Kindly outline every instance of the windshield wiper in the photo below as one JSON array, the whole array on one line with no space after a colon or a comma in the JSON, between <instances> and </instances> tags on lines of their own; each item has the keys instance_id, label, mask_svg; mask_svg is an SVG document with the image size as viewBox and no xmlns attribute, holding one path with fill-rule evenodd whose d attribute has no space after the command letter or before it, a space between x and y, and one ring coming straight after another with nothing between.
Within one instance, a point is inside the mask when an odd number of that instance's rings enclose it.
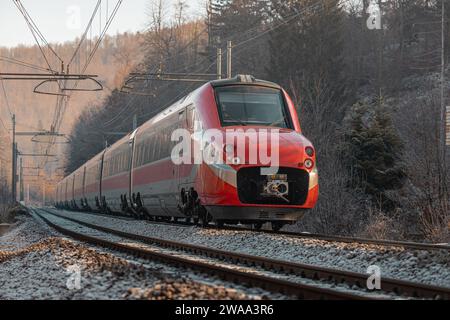
<instances>
[{"instance_id":1,"label":"windshield wiper","mask_svg":"<svg viewBox=\"0 0 450 320\"><path fill-rule=\"evenodd\" d=\"M284 122L285 124L286 122L286 118L282 118L284 119L280 119L274 122L269 124L269 126L275 126Z\"/></svg>"},{"instance_id":2,"label":"windshield wiper","mask_svg":"<svg viewBox=\"0 0 450 320\"><path fill-rule=\"evenodd\" d=\"M225 113L228 117L228 119L226 120L224 120L224 122L228 120L231 120L232 122L236 122L242 126L247 126L247 124L242 121L243 120L233 118L232 116L231 118L229 114L225 112Z\"/></svg>"}]
</instances>

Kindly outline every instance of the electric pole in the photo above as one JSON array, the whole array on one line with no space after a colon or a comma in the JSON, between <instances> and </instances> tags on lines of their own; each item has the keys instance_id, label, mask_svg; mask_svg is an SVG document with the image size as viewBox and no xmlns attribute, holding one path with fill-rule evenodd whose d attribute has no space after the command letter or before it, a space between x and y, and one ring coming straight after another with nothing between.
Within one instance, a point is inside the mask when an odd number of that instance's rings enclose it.
<instances>
[{"instance_id":1,"label":"electric pole","mask_svg":"<svg viewBox=\"0 0 450 320\"><path fill-rule=\"evenodd\" d=\"M20 171L19 186L19 190L20 194L19 197L19 201L23 202L24 200L24 193L23 176L23 160L21 156L20 159Z\"/></svg>"},{"instance_id":2,"label":"electric pole","mask_svg":"<svg viewBox=\"0 0 450 320\"><path fill-rule=\"evenodd\" d=\"M219 48L217 48L217 79L222 79L222 50L219 46Z\"/></svg>"},{"instance_id":3,"label":"electric pole","mask_svg":"<svg viewBox=\"0 0 450 320\"><path fill-rule=\"evenodd\" d=\"M447 183L447 170L446 133L446 118L445 95L444 87L445 85L445 22L445 0L442 0L441 7L442 7L441 28L441 79L440 97L441 101L440 118L440 128L439 132L440 136L439 143L440 147L437 150L441 149L440 153L443 180L442 181L443 186L442 186L444 194L446 194L448 186Z\"/></svg>"},{"instance_id":4,"label":"electric pole","mask_svg":"<svg viewBox=\"0 0 450 320\"><path fill-rule=\"evenodd\" d=\"M46 198L46 186L45 179L43 180L42 189L42 193L43 199L42 206L45 206Z\"/></svg>"},{"instance_id":5,"label":"electric pole","mask_svg":"<svg viewBox=\"0 0 450 320\"><path fill-rule=\"evenodd\" d=\"M13 114L12 117L12 187L11 185L12 193L12 201L14 205L16 201L16 180L17 176L16 169L17 169L16 164L16 144L15 139L16 123L15 114Z\"/></svg>"},{"instance_id":6,"label":"electric pole","mask_svg":"<svg viewBox=\"0 0 450 320\"><path fill-rule=\"evenodd\" d=\"M27 184L27 205L31 204L30 203L30 186L31 185Z\"/></svg>"},{"instance_id":7,"label":"electric pole","mask_svg":"<svg viewBox=\"0 0 450 320\"><path fill-rule=\"evenodd\" d=\"M232 43L231 41L227 41L227 78L232 78Z\"/></svg>"},{"instance_id":8,"label":"electric pole","mask_svg":"<svg viewBox=\"0 0 450 320\"><path fill-rule=\"evenodd\" d=\"M442 145L444 165L445 167L445 97L444 93L445 69L445 1L443 0L441 6L442 6L441 33L441 81L440 94L441 104L440 121L441 125L440 134L440 140Z\"/></svg>"}]
</instances>

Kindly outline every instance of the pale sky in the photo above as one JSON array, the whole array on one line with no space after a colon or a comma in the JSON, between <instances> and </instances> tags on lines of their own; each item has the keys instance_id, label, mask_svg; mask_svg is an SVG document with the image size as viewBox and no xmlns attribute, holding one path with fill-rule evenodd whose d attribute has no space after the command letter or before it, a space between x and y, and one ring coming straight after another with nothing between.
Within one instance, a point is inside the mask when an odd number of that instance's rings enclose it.
<instances>
[{"instance_id":1,"label":"pale sky","mask_svg":"<svg viewBox=\"0 0 450 320\"><path fill-rule=\"evenodd\" d=\"M20 0L48 42L63 42L73 40L83 33L98 0ZM0 46L11 47L19 44L34 45L35 41L23 17L12 0L0 0ZM110 35L127 31L134 32L144 30L146 26L147 16L152 0L124 0L108 31ZM188 7L188 18L198 16L202 14L204 0L184 0ZM104 26L107 8L110 14L118 0L102 0L102 15L101 19ZM173 15L175 0L163 0L167 16ZM100 16L98 12L93 23L93 35L98 35L100 27Z\"/></svg>"}]
</instances>

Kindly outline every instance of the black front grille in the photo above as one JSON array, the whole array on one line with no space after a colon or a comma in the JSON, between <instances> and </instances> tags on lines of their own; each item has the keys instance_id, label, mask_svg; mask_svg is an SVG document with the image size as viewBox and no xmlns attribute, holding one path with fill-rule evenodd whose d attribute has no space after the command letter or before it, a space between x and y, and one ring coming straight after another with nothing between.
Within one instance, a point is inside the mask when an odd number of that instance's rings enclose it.
<instances>
[{"instance_id":1,"label":"black front grille","mask_svg":"<svg viewBox=\"0 0 450 320\"><path fill-rule=\"evenodd\" d=\"M286 174L289 187L289 191L286 197L288 201L278 197L270 197L266 195L263 195L264 187L268 181L268 177L261 174L261 167L252 167L250 168L242 168L237 173L237 181L238 195L241 202L247 204L273 204L296 205L300 205L304 204L308 195L309 178L309 174L304 170L293 168L287 168L283 167L279 169L278 174Z\"/></svg>"}]
</instances>

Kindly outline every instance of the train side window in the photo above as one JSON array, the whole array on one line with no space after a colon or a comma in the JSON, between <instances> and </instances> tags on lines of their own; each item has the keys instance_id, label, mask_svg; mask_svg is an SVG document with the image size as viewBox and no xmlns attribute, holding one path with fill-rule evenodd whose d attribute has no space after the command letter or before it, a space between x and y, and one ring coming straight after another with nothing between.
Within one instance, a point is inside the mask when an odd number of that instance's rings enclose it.
<instances>
[{"instance_id":1,"label":"train side window","mask_svg":"<svg viewBox=\"0 0 450 320\"><path fill-rule=\"evenodd\" d=\"M137 145L136 146L136 152L134 160L134 165L135 167L139 167L141 164L140 158L141 156L141 144Z\"/></svg>"},{"instance_id":2,"label":"train side window","mask_svg":"<svg viewBox=\"0 0 450 320\"><path fill-rule=\"evenodd\" d=\"M192 132L193 128L194 128L195 116L195 108L193 104L192 104L187 107L186 118L187 116L187 129Z\"/></svg>"},{"instance_id":3,"label":"train side window","mask_svg":"<svg viewBox=\"0 0 450 320\"><path fill-rule=\"evenodd\" d=\"M157 161L158 157L159 157L159 153L160 147L159 138L160 134L159 133L155 133L154 138L153 136L154 141L153 150L153 155L152 162Z\"/></svg>"},{"instance_id":4,"label":"train side window","mask_svg":"<svg viewBox=\"0 0 450 320\"><path fill-rule=\"evenodd\" d=\"M162 159L166 157L167 151L167 130L168 132L167 128L165 128L162 133L161 140L162 138L162 153L160 157L160 159Z\"/></svg>"},{"instance_id":5,"label":"train side window","mask_svg":"<svg viewBox=\"0 0 450 320\"><path fill-rule=\"evenodd\" d=\"M159 136L159 150L157 160L159 160L163 158L165 153L165 142L164 138L165 136L164 131L165 129L163 128L160 133Z\"/></svg>"},{"instance_id":6,"label":"train side window","mask_svg":"<svg viewBox=\"0 0 450 320\"><path fill-rule=\"evenodd\" d=\"M133 165L134 167L138 166L139 152L139 147L137 144L135 147L135 151L133 161Z\"/></svg>"},{"instance_id":7,"label":"train side window","mask_svg":"<svg viewBox=\"0 0 450 320\"><path fill-rule=\"evenodd\" d=\"M141 166L143 163L143 153L142 151L143 147L143 143L141 143L138 147L139 153L138 160L137 158L138 164L137 166Z\"/></svg>"},{"instance_id":8,"label":"train side window","mask_svg":"<svg viewBox=\"0 0 450 320\"><path fill-rule=\"evenodd\" d=\"M154 162L156 157L156 135L154 134L153 133L149 142L149 146L151 150L151 153L150 162Z\"/></svg>"},{"instance_id":9,"label":"train side window","mask_svg":"<svg viewBox=\"0 0 450 320\"><path fill-rule=\"evenodd\" d=\"M114 173L114 161L115 163L114 158L113 156L110 160L110 171L109 169L110 173L110 175L111 177Z\"/></svg>"},{"instance_id":10,"label":"train side window","mask_svg":"<svg viewBox=\"0 0 450 320\"><path fill-rule=\"evenodd\" d=\"M147 139L145 142L145 163L150 163L151 161L151 150L149 142L150 142L150 139Z\"/></svg>"}]
</instances>

